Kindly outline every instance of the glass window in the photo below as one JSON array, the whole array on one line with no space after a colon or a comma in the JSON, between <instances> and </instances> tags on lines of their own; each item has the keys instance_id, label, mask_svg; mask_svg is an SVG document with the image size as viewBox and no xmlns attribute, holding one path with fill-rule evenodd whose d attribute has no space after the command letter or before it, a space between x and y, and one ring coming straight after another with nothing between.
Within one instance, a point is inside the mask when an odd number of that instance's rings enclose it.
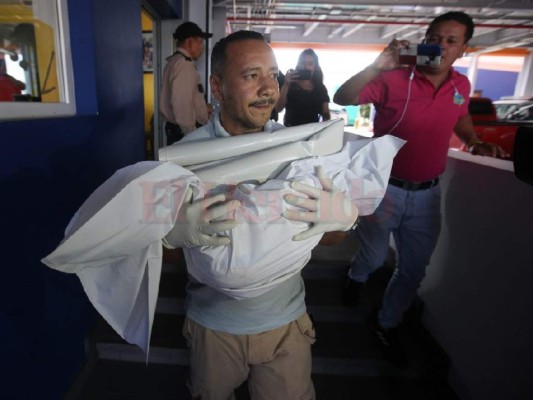
<instances>
[{"instance_id":1,"label":"glass window","mask_svg":"<svg viewBox=\"0 0 533 400\"><path fill-rule=\"evenodd\" d=\"M10 119L70 115L75 114L75 108L67 14L67 0L9 0L0 2L0 119Z\"/></svg>"}]
</instances>

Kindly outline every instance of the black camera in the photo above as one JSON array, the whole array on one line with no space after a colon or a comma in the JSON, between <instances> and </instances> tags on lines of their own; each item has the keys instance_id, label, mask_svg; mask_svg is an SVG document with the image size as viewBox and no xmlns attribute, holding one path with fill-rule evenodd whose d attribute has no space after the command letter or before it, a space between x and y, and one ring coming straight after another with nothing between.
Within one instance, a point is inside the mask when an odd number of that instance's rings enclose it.
<instances>
[{"instance_id":1,"label":"black camera","mask_svg":"<svg viewBox=\"0 0 533 400\"><path fill-rule=\"evenodd\" d=\"M295 71L297 75L296 75L292 78L295 80L310 80L311 78L311 71L309 70L304 69L302 70L297 70Z\"/></svg>"}]
</instances>

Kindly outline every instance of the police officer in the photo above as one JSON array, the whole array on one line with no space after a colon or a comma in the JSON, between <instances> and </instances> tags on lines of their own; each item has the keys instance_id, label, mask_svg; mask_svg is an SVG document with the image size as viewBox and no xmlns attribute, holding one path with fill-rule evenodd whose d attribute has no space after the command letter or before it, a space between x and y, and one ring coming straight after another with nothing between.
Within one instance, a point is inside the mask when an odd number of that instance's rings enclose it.
<instances>
[{"instance_id":1,"label":"police officer","mask_svg":"<svg viewBox=\"0 0 533 400\"><path fill-rule=\"evenodd\" d=\"M192 22L185 22L178 26L173 35L177 45L177 51L171 56L167 58L167 63L164 70L162 87L160 95L160 111L165 121L165 130L168 145L179 140L186 134L207 123L209 114L203 87L200 82L200 76L196 69L194 62L200 58L204 49L204 43L206 39L212 37L211 33L203 32L199 26Z\"/></svg>"}]
</instances>

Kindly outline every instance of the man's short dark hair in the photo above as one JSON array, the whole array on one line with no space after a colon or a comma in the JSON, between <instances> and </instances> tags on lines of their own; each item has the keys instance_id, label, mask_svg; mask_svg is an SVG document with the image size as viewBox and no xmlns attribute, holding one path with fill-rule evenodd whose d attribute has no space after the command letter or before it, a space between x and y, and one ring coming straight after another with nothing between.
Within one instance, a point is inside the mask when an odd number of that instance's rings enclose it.
<instances>
[{"instance_id":1,"label":"man's short dark hair","mask_svg":"<svg viewBox=\"0 0 533 400\"><path fill-rule=\"evenodd\" d=\"M239 41L250 40L260 40L266 42L264 36L260 33L253 31L243 30L239 30L223 38L216 43L211 54L211 71L213 75L222 76L226 65L228 56L227 51L227 47L230 43Z\"/></svg>"},{"instance_id":2,"label":"man's short dark hair","mask_svg":"<svg viewBox=\"0 0 533 400\"><path fill-rule=\"evenodd\" d=\"M311 56L315 64L315 71L313 74L312 79L313 83L318 84L323 83L323 72L320 65L318 56L314 50L310 48L307 48L300 53L297 64L297 69L303 65L306 56Z\"/></svg>"},{"instance_id":3,"label":"man's short dark hair","mask_svg":"<svg viewBox=\"0 0 533 400\"><path fill-rule=\"evenodd\" d=\"M186 21L178 26L174 32L173 36L178 43L184 42L187 38L192 37L200 37L204 39L212 38L210 37L214 36L210 33L205 32L196 24L194 22Z\"/></svg>"},{"instance_id":4,"label":"man's short dark hair","mask_svg":"<svg viewBox=\"0 0 533 400\"><path fill-rule=\"evenodd\" d=\"M426 32L426 36L430 33L434 26L442 22L449 21L455 21L462 24L466 27L465 38L465 44L473 37L474 29L474 23L471 17L467 14L463 12L452 11L441 15L435 18L430 24Z\"/></svg>"}]
</instances>

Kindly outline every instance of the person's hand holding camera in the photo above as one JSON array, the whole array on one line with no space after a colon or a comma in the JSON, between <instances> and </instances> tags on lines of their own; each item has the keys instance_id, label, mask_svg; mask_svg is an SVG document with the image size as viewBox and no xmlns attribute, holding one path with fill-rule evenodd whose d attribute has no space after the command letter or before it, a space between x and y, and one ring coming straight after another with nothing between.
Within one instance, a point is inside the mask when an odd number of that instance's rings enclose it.
<instances>
[{"instance_id":1,"label":"person's hand holding camera","mask_svg":"<svg viewBox=\"0 0 533 400\"><path fill-rule=\"evenodd\" d=\"M408 48L411 42L407 40L401 40L393 39L389 44L370 66L373 69L377 72L381 72L397 68L399 65L399 50L402 48Z\"/></svg>"},{"instance_id":2,"label":"person's hand holding camera","mask_svg":"<svg viewBox=\"0 0 533 400\"><path fill-rule=\"evenodd\" d=\"M295 81L295 76L297 75L297 71L296 70L291 68L286 72L284 80L284 85L290 86L290 85L294 79Z\"/></svg>"},{"instance_id":3,"label":"person's hand holding camera","mask_svg":"<svg viewBox=\"0 0 533 400\"><path fill-rule=\"evenodd\" d=\"M285 75L285 84L290 85L291 82L297 80L310 80L311 78L311 72L310 70L302 69L289 69Z\"/></svg>"}]
</instances>

